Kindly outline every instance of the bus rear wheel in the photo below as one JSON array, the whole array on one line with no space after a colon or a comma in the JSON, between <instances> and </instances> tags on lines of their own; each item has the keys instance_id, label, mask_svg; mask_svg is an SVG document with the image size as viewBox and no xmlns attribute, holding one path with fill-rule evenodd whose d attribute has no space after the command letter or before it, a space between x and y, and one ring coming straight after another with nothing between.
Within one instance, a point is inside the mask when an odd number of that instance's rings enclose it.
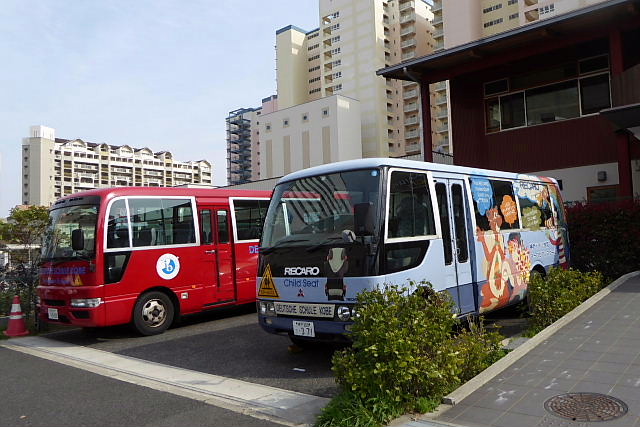
<instances>
[{"instance_id":1,"label":"bus rear wheel","mask_svg":"<svg viewBox=\"0 0 640 427\"><path fill-rule=\"evenodd\" d=\"M174 308L173 304L168 296L161 292L154 291L143 294L135 305L133 316L133 325L136 331L145 336L160 334L164 332L172 323L174 319Z\"/></svg>"}]
</instances>

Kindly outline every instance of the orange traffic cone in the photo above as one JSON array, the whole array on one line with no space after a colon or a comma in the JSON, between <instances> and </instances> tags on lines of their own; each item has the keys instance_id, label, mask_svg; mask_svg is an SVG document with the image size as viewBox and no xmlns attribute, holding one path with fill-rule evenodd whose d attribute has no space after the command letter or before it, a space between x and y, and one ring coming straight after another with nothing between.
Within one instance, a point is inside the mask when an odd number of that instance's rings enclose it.
<instances>
[{"instance_id":1,"label":"orange traffic cone","mask_svg":"<svg viewBox=\"0 0 640 427\"><path fill-rule=\"evenodd\" d=\"M8 327L4 334L10 337L15 337L24 336L29 334L23 316L20 299L18 295L14 296L14 297L9 318Z\"/></svg>"}]
</instances>

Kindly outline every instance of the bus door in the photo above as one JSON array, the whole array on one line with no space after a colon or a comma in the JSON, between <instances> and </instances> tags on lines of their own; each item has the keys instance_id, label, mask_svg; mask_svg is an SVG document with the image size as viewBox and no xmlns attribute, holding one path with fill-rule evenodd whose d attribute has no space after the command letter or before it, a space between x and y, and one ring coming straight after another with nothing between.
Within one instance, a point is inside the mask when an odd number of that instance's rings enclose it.
<instances>
[{"instance_id":1,"label":"bus door","mask_svg":"<svg viewBox=\"0 0 640 427\"><path fill-rule=\"evenodd\" d=\"M233 253L233 249L230 237L230 228L229 213L226 208L205 207L199 209L201 233L201 245L203 265L204 281L205 286L214 289L213 298L214 302L223 302L235 300L235 287Z\"/></svg>"},{"instance_id":2,"label":"bus door","mask_svg":"<svg viewBox=\"0 0 640 427\"><path fill-rule=\"evenodd\" d=\"M436 193L442 231L444 258L444 272L446 288L450 290L461 314L467 313L475 310L475 303L473 287L473 279L470 258L470 240L469 229L467 225L467 209L466 194L463 180L453 179L435 178Z\"/></svg>"}]
</instances>

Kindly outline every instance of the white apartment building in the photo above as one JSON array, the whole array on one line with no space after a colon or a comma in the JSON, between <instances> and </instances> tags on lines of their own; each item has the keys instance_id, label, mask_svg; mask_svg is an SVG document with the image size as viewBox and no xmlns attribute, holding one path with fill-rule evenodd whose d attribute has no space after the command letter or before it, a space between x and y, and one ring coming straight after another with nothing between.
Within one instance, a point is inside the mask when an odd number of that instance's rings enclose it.
<instances>
[{"instance_id":1,"label":"white apartment building","mask_svg":"<svg viewBox=\"0 0 640 427\"><path fill-rule=\"evenodd\" d=\"M260 176L264 179L279 177L298 170L332 162L362 158L361 131L360 120L361 114L359 101L340 95L334 95L261 115L259 127L260 139Z\"/></svg>"},{"instance_id":2,"label":"white apartment building","mask_svg":"<svg viewBox=\"0 0 640 427\"><path fill-rule=\"evenodd\" d=\"M421 153L423 145L419 118L421 109L420 92L417 83L390 80L376 75L376 70L403 61L428 54L434 50L433 28L430 22L432 17L429 4L422 0L319 0L319 28L308 31L290 25L276 32L278 107L284 109L337 94L360 101L361 151L363 157L398 156Z\"/></svg>"},{"instance_id":3,"label":"white apartment building","mask_svg":"<svg viewBox=\"0 0 640 427\"><path fill-rule=\"evenodd\" d=\"M192 184L212 185L212 164L205 160L183 162L174 159L172 153L166 151L154 152L148 148L136 148L128 145L116 146L104 143L98 144L76 139L72 140L55 138L55 129L44 126L31 126L28 137L22 139L22 202L26 205L50 205L60 197L86 190L105 187L122 186L174 186Z\"/></svg>"}]
</instances>

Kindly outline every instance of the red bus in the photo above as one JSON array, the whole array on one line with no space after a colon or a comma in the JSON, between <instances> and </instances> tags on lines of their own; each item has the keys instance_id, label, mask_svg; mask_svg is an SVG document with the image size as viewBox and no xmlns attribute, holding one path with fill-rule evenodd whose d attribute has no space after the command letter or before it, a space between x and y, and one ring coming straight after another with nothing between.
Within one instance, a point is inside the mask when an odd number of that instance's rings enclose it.
<instances>
[{"instance_id":1,"label":"red bus","mask_svg":"<svg viewBox=\"0 0 640 427\"><path fill-rule=\"evenodd\" d=\"M271 191L146 187L124 187L93 190L74 194L58 200L50 210L51 225L43 243L40 282L38 289L40 317L45 322L91 327L99 327L130 323L142 335L162 334L179 316L223 306L252 303L256 300L257 257L261 231Z\"/></svg>"}]
</instances>

